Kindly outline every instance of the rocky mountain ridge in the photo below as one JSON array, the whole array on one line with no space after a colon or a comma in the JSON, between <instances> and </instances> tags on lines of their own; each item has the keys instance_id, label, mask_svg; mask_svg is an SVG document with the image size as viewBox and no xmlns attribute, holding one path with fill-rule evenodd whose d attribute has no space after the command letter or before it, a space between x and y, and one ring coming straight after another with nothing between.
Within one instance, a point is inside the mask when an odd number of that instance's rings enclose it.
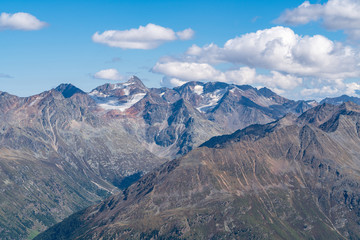
<instances>
[{"instance_id":1,"label":"rocky mountain ridge","mask_svg":"<svg viewBox=\"0 0 360 240\"><path fill-rule=\"evenodd\" d=\"M62 84L51 90L29 97L18 97L4 92L0 92L0 198L5 200L0 203L0 239L19 239L34 235L61 220L70 214L103 199L111 194L120 192L143 175L166 161L187 153L212 137L218 135L227 134L252 124L267 123L275 120L290 112L298 115L317 104L313 102L288 100L265 88L259 90L250 86L240 86L223 83L213 83L191 82L175 89L161 88L148 88L135 76L125 83L105 84L87 93L70 84Z\"/></svg>"},{"instance_id":2,"label":"rocky mountain ridge","mask_svg":"<svg viewBox=\"0 0 360 240\"><path fill-rule=\"evenodd\" d=\"M360 106L353 103L345 103L339 106L324 104L307 111L299 117L290 114L276 121L263 125L253 125L227 136L215 137L182 157L166 163L145 176L121 193L73 215L41 234L35 239L206 239L358 239L360 235L359 219L360 195L359 187L360 181L360 154Z\"/></svg>"}]
</instances>

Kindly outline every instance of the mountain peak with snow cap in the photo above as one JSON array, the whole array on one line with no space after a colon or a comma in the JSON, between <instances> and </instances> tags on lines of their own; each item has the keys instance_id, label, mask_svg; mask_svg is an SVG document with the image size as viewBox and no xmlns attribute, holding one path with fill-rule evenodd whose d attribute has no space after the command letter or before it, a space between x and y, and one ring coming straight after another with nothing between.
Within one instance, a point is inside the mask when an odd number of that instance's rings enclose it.
<instances>
[{"instance_id":1,"label":"mountain peak with snow cap","mask_svg":"<svg viewBox=\"0 0 360 240\"><path fill-rule=\"evenodd\" d=\"M102 108L106 110L118 110L124 112L135 104L143 98L150 91L142 82L138 77L132 76L128 81L124 83L120 83L112 84L108 83L98 87L91 91L89 94L98 104Z\"/></svg>"}]
</instances>

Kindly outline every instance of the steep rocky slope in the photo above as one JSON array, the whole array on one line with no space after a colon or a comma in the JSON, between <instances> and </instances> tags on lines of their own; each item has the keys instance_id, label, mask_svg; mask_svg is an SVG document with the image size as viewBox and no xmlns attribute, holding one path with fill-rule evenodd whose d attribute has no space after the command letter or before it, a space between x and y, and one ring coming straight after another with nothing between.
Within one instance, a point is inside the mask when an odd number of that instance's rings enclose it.
<instances>
[{"instance_id":1,"label":"steep rocky slope","mask_svg":"<svg viewBox=\"0 0 360 240\"><path fill-rule=\"evenodd\" d=\"M258 90L250 86L241 86L219 82L215 83L189 82L180 87L172 89L164 88L148 88L136 77L132 77L127 83L107 84L96 88L88 94L96 103L98 107L107 119L117 120L119 125L125 126L126 130L146 145L148 150L160 157L164 157L170 159L188 152L213 136L232 132L255 123L267 123L277 119L290 112L300 114L318 104L313 101L294 101L284 98L265 88Z\"/></svg>"},{"instance_id":2,"label":"steep rocky slope","mask_svg":"<svg viewBox=\"0 0 360 240\"><path fill-rule=\"evenodd\" d=\"M224 130L229 133L234 131L256 123L264 124L276 120L281 117L290 112L296 114L300 114L317 105L316 101L295 101L284 98L276 94L269 89L265 88L257 89L247 85L242 86L217 82L201 83L203 82L191 82L174 89L185 99L189 102L208 119L223 127Z\"/></svg>"},{"instance_id":3,"label":"steep rocky slope","mask_svg":"<svg viewBox=\"0 0 360 240\"><path fill-rule=\"evenodd\" d=\"M142 171L146 172L164 161L151 153L136 139L115 123L104 120L95 114L97 106L90 97L80 92L69 96L67 91L65 96L57 90L52 90L38 95L27 98L20 98L6 94L1 94L0 149L0 235L2 239L18 239L22 236L31 235L52 225L72 213L100 200L109 195L118 191L115 185L120 185L125 177Z\"/></svg>"},{"instance_id":4,"label":"steep rocky slope","mask_svg":"<svg viewBox=\"0 0 360 240\"><path fill-rule=\"evenodd\" d=\"M277 121L264 125L253 125L232 134L213 138L181 158L168 162L142 178L123 192L109 198L105 201L75 214L41 234L35 239L272 239L359 239L360 193L359 187L360 179L360 107L352 103L347 103L339 106L321 105L305 113L298 118L291 114Z\"/></svg>"},{"instance_id":5,"label":"steep rocky slope","mask_svg":"<svg viewBox=\"0 0 360 240\"><path fill-rule=\"evenodd\" d=\"M275 120L289 112L298 114L315 105L311 102L299 101L295 102L281 97L265 88L258 90L249 86L240 86L223 83L210 83L190 82L178 88L148 88L136 77L132 77L126 83L104 84L87 93L70 84L62 84L55 88L37 95L23 98L0 92L0 200L0 239L18 239L30 237L61 220L72 213L97 202L108 196L124 189L143 175L166 161L187 153L212 137L233 131L255 123L265 123Z\"/></svg>"}]
</instances>

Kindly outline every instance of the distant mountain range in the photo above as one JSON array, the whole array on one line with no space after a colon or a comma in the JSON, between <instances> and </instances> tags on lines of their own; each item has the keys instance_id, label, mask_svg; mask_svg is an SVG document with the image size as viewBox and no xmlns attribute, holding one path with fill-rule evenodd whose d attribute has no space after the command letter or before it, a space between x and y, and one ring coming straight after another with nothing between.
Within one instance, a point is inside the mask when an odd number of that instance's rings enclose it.
<instances>
[{"instance_id":1,"label":"distant mountain range","mask_svg":"<svg viewBox=\"0 0 360 240\"><path fill-rule=\"evenodd\" d=\"M35 240L62 239L360 239L360 201L359 175L360 165L360 106L353 103L346 103L339 106L324 104L318 106L297 117L291 114L265 125L255 124L232 134L212 138L184 156L164 164L145 176L121 193L71 216L38 236Z\"/></svg>"},{"instance_id":2,"label":"distant mountain range","mask_svg":"<svg viewBox=\"0 0 360 240\"><path fill-rule=\"evenodd\" d=\"M348 95L341 95L343 96L332 98L326 98L324 99L319 103L324 104L322 103L327 103L335 105L339 105L345 102L353 102L359 105L360 103L360 98L347 96Z\"/></svg>"},{"instance_id":3,"label":"distant mountain range","mask_svg":"<svg viewBox=\"0 0 360 240\"><path fill-rule=\"evenodd\" d=\"M87 93L70 84L62 84L54 89L29 97L19 97L0 91L0 239L22 239L30 238L75 212L102 200L111 195L120 193L145 174L169 160L183 156L214 136L224 135L254 124L266 124L277 120L288 114L300 115L319 104L314 101L295 101L284 98L266 88L258 89L252 87L221 83L190 82L174 89L162 88L148 88L135 76L124 83L102 85ZM342 95L341 99L327 100L337 104L346 100Z\"/></svg>"}]
</instances>

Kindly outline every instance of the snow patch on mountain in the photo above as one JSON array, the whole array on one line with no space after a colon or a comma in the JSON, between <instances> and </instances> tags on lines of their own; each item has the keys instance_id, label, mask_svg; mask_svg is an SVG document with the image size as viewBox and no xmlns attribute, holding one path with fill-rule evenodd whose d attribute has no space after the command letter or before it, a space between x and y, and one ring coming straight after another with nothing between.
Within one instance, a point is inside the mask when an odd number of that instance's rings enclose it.
<instances>
[{"instance_id":1,"label":"snow patch on mountain","mask_svg":"<svg viewBox=\"0 0 360 240\"><path fill-rule=\"evenodd\" d=\"M218 89L213 92L209 93L207 93L202 96L203 98L200 105L195 108L201 112L205 113L211 110L218 104L219 100L223 97L227 90L228 89Z\"/></svg>"},{"instance_id":2,"label":"snow patch on mountain","mask_svg":"<svg viewBox=\"0 0 360 240\"><path fill-rule=\"evenodd\" d=\"M36 105L39 101L43 99L43 97L38 96L36 97L30 102L29 107L32 106Z\"/></svg>"},{"instance_id":3,"label":"snow patch on mountain","mask_svg":"<svg viewBox=\"0 0 360 240\"><path fill-rule=\"evenodd\" d=\"M112 86L112 90L119 89L123 89L124 88L124 84L115 84L113 85Z\"/></svg>"},{"instance_id":4,"label":"snow patch on mountain","mask_svg":"<svg viewBox=\"0 0 360 240\"><path fill-rule=\"evenodd\" d=\"M319 103L314 100L310 100L306 102L308 103L306 104L308 104L312 107L316 107L318 104Z\"/></svg>"},{"instance_id":5,"label":"snow patch on mountain","mask_svg":"<svg viewBox=\"0 0 360 240\"><path fill-rule=\"evenodd\" d=\"M127 88L125 88L123 89L124 95L129 95L130 94L130 90Z\"/></svg>"},{"instance_id":6,"label":"snow patch on mountain","mask_svg":"<svg viewBox=\"0 0 360 240\"><path fill-rule=\"evenodd\" d=\"M90 95L90 96L94 98L106 98L110 96L108 95L103 93L96 90L94 90L88 94Z\"/></svg>"},{"instance_id":7,"label":"snow patch on mountain","mask_svg":"<svg viewBox=\"0 0 360 240\"><path fill-rule=\"evenodd\" d=\"M135 82L127 82L122 84L124 86L129 86L135 84Z\"/></svg>"},{"instance_id":8,"label":"snow patch on mountain","mask_svg":"<svg viewBox=\"0 0 360 240\"><path fill-rule=\"evenodd\" d=\"M102 108L106 110L118 110L122 112L128 109L145 97L146 93L139 93L131 96L126 100L120 100L116 97L103 97L93 96L93 98L98 105Z\"/></svg>"}]
</instances>

